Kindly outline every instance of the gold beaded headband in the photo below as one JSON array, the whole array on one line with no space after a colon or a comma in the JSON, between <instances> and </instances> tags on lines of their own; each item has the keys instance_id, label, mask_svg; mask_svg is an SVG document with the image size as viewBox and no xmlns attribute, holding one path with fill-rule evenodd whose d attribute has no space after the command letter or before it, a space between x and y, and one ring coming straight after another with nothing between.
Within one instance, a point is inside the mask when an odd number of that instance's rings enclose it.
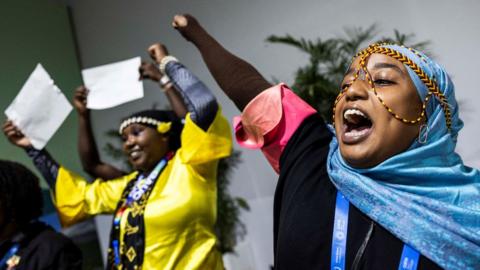
<instances>
[{"instance_id":1,"label":"gold beaded headband","mask_svg":"<svg viewBox=\"0 0 480 270\"><path fill-rule=\"evenodd\" d=\"M162 122L152 118L148 117L134 117L124 120L121 124L119 130L119 134L121 135L123 130L128 126L131 124L136 123L145 124L155 126L158 132L163 134L167 133L170 129L172 124L172 122Z\"/></svg>"},{"instance_id":2,"label":"gold beaded headband","mask_svg":"<svg viewBox=\"0 0 480 270\"><path fill-rule=\"evenodd\" d=\"M354 76L354 81L359 78L360 70L363 71L361 75L366 77L369 85L380 102L394 118L408 124L414 124L422 120L426 113L426 105L432 95L436 97L439 100L445 115L447 128L450 132L451 126L451 113L447 99L443 93L441 93L435 80L428 77L428 75L414 62L403 54L385 46L385 45L391 45L386 43L377 44L373 44L355 55L353 58L360 57L360 63L361 69L357 70ZM407 119L400 116L393 111L382 99L377 93L374 84L366 67L366 62L369 56L375 53L377 53L389 56L401 62L411 68L417 75L427 88L428 92L422 104L422 110L419 116L414 119ZM348 87L343 88L334 102L333 111L333 125L336 107L336 106L339 101L344 95ZM422 56L413 49L405 47L420 57L421 60L426 62L423 56Z\"/></svg>"}]
</instances>

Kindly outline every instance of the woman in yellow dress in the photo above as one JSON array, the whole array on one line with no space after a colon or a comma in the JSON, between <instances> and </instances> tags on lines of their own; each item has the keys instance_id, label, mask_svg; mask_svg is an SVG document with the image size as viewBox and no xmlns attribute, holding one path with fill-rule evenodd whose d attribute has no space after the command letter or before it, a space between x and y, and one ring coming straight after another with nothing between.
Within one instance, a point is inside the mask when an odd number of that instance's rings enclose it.
<instances>
[{"instance_id":1,"label":"woman in yellow dress","mask_svg":"<svg viewBox=\"0 0 480 270\"><path fill-rule=\"evenodd\" d=\"M99 178L90 183L78 175L55 162L45 150L34 149L27 138L9 121L4 126L4 132L12 143L25 149L47 181L52 189L56 205L62 224L68 226L99 214L114 214L110 240L107 269L223 269L221 255L216 248L216 238L214 230L216 219L216 180L218 160L229 155L232 147L229 126L214 97L205 85L200 81L172 56L167 55L166 50L163 46L157 46L150 52L159 65L161 73L148 71L143 64L140 70L142 76L158 81L168 89L172 86L179 91L188 110L184 123L171 111L147 110L132 115L122 121L119 131L123 139L123 149L134 169L133 172L107 181ZM166 75L160 78L158 74Z\"/></svg>"}]
</instances>

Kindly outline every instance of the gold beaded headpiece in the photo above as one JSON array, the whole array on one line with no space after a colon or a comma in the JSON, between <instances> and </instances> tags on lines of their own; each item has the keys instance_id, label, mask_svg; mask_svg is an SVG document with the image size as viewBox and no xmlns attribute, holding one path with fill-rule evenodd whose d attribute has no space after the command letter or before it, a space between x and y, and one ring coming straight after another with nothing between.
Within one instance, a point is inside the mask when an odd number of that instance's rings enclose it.
<instances>
[{"instance_id":1,"label":"gold beaded headpiece","mask_svg":"<svg viewBox=\"0 0 480 270\"><path fill-rule=\"evenodd\" d=\"M360 56L360 69L357 70L354 76L354 81L360 77L361 81L366 79L373 92L381 103L394 118L408 124L415 124L422 120L426 113L426 106L432 95L439 101L445 114L446 124L449 131L451 130L451 114L449 105L447 99L443 93L441 93L435 79L431 79L416 63L401 53L393 49L384 46L389 45L393 45L395 44L379 43L371 45L365 49L356 54L353 59ZM375 86L366 67L368 57L376 53L386 55L391 57L401 62L412 70L417 75L427 88L428 92L422 103L422 110L418 117L414 119L407 119L395 113L383 100L377 93ZM344 95L348 87L343 88L334 102L333 111L333 124L334 121L336 106L339 101ZM401 46L409 50L419 57L422 61L426 60L419 53L413 49Z\"/></svg>"}]
</instances>

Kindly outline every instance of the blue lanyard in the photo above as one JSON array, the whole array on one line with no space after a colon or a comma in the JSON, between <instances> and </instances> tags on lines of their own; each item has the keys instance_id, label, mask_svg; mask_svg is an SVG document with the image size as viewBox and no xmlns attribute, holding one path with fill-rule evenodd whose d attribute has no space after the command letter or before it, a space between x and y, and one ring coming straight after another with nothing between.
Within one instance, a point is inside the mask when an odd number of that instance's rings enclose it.
<instances>
[{"instance_id":1,"label":"blue lanyard","mask_svg":"<svg viewBox=\"0 0 480 270\"><path fill-rule=\"evenodd\" d=\"M14 244L7 252L1 260L0 263L0 269L4 269L4 267L9 259L16 254L19 248L19 244Z\"/></svg>"},{"instance_id":2,"label":"blue lanyard","mask_svg":"<svg viewBox=\"0 0 480 270\"><path fill-rule=\"evenodd\" d=\"M334 221L334 226L332 239L331 262L331 270L345 270L346 246L348 227L348 223L349 203L345 196L338 191L337 194ZM403 248L398 270L416 270L417 268L420 254L406 243Z\"/></svg>"},{"instance_id":3,"label":"blue lanyard","mask_svg":"<svg viewBox=\"0 0 480 270\"><path fill-rule=\"evenodd\" d=\"M148 189L154 184L156 179L165 167L172 156L171 154L167 154L156 166L152 172L148 175L147 179L143 183L142 180L144 179L143 174L139 176L134 186L127 196L125 204L121 208L117 210L113 220L114 228L120 231L120 228L122 217L127 207L131 205L135 201L139 200ZM117 267L121 263L120 244L118 240L113 240L112 242L114 257L114 263Z\"/></svg>"},{"instance_id":4,"label":"blue lanyard","mask_svg":"<svg viewBox=\"0 0 480 270\"><path fill-rule=\"evenodd\" d=\"M131 191L128 195L127 200L127 204L131 206L131 202L138 201L154 182L169 160L166 158L162 158L162 160L158 163L154 169L148 176L146 180L144 182L144 176L140 175L134 186Z\"/></svg>"},{"instance_id":5,"label":"blue lanyard","mask_svg":"<svg viewBox=\"0 0 480 270\"><path fill-rule=\"evenodd\" d=\"M348 227L349 201L339 192L337 193L336 202L334 222L334 229L332 239L331 270L341 270L345 269L345 260L346 246Z\"/></svg>"},{"instance_id":6,"label":"blue lanyard","mask_svg":"<svg viewBox=\"0 0 480 270\"><path fill-rule=\"evenodd\" d=\"M398 270L416 270L418 265L419 257L420 253L408 245L406 243L403 248L402 254Z\"/></svg>"}]
</instances>

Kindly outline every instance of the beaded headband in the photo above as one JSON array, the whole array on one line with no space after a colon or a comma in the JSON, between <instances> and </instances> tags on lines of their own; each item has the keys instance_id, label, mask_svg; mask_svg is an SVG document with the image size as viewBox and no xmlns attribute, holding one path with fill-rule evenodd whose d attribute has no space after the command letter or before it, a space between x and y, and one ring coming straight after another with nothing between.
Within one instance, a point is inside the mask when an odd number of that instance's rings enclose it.
<instances>
[{"instance_id":1,"label":"beaded headband","mask_svg":"<svg viewBox=\"0 0 480 270\"><path fill-rule=\"evenodd\" d=\"M140 117L132 117L125 120L121 123L119 130L119 134L121 135L123 130L128 126L135 123L150 125L156 127L156 129L159 133L163 134L168 132L171 128L172 122L162 122L152 118L148 117L144 117L138 116Z\"/></svg>"},{"instance_id":2,"label":"beaded headband","mask_svg":"<svg viewBox=\"0 0 480 270\"><path fill-rule=\"evenodd\" d=\"M446 124L449 131L451 130L451 114L449 105L447 99L443 93L441 93L435 79L431 79L416 63L401 53L387 47L382 46L392 45L394 44L382 43L377 43L371 45L365 49L356 54L353 59L360 56L360 64L361 68L356 71L353 82L359 78L359 75L366 78L370 87L375 95L381 103L394 118L408 124L414 124L422 120L426 113L426 105L432 95L439 101L445 114ZM412 69L428 89L428 93L422 103L422 110L419 116L414 119L406 119L395 113L383 100L377 93L374 84L366 67L367 58L374 53L377 53L389 56L401 62ZM335 115L336 105L343 96L348 88L348 86L341 90L334 103L333 110L333 125L335 121ZM424 57L413 49L402 46L402 47L406 48L418 56L419 56L422 61L425 61ZM360 75L360 69L362 72Z\"/></svg>"}]
</instances>

